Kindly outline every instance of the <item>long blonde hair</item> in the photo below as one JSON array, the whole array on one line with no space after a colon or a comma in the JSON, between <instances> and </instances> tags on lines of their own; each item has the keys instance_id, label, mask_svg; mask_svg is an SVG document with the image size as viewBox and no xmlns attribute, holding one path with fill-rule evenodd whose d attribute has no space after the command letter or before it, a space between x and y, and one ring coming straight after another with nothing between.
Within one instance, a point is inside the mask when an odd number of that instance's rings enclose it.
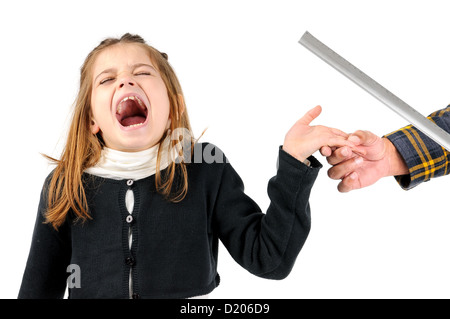
<instances>
[{"instance_id":1,"label":"long blonde hair","mask_svg":"<svg viewBox=\"0 0 450 319\"><path fill-rule=\"evenodd\" d=\"M48 186L48 208L45 215L47 223L51 223L54 228L58 229L64 222L70 209L74 214L75 219L85 221L90 218L82 177L84 170L95 165L99 161L104 143L99 131L95 136L91 131L92 113L91 109L92 73L93 65L99 53L109 47L119 43L131 43L140 45L147 51L151 60L157 68L166 86L170 105L170 128L172 132L180 127L192 132L180 84L174 71L168 61L167 54L162 53L146 43L142 37L127 33L119 38L108 38L103 41L88 54L81 68L79 92L75 103L73 116L67 138L66 144L59 160L46 155L45 157L57 164L51 176ZM161 146L157 156L157 169L155 175L156 189L169 200L175 202L181 201L186 195L188 187L186 163L182 162L177 163L171 162L162 177L159 169L161 160ZM173 185L177 173L181 174L180 185ZM160 146L170 131L166 131L159 142ZM171 141L169 148L173 148L177 141ZM193 137L190 144L194 143Z\"/></svg>"}]
</instances>

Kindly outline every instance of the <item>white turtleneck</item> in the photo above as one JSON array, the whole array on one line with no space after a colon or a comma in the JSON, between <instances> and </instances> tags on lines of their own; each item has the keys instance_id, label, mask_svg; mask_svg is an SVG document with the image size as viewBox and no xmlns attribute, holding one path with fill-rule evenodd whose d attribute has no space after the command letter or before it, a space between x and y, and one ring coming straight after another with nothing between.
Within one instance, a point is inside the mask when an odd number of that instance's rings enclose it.
<instances>
[{"instance_id":1,"label":"white turtleneck","mask_svg":"<svg viewBox=\"0 0 450 319\"><path fill-rule=\"evenodd\" d=\"M90 174L106 178L114 179L118 180L123 179L139 180L155 174L156 170L156 163L159 146L158 144L148 149L137 152L125 152L112 149L105 147L103 148L99 162L94 166L87 169L84 171ZM171 159L168 155L167 146L168 148L168 140L166 139L163 144L160 167L158 168L161 170L165 169L170 163Z\"/></svg>"}]
</instances>

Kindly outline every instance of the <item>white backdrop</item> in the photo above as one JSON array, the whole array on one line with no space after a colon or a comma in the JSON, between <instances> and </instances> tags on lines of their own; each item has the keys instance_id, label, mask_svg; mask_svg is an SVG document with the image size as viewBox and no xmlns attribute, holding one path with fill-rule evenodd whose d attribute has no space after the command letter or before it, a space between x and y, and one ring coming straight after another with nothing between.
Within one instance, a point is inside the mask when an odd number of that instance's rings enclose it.
<instances>
[{"instance_id":1,"label":"white backdrop","mask_svg":"<svg viewBox=\"0 0 450 319\"><path fill-rule=\"evenodd\" d=\"M121 35L126 32L138 33L159 50L166 52L182 84L195 135L208 128L202 140L217 144L226 154L246 185L246 192L265 210L269 205L266 193L267 181L274 174L278 148L290 126L310 108L318 104L323 106L323 114L313 123L336 127L348 132L364 128L381 136L403 126L406 122L298 44L299 37L307 30L425 115L446 106L450 100L448 89L450 82L450 29L447 1L221 1L79 1L2 1L0 5L0 65L2 176L1 190L2 220L0 224L0 298L16 298L27 258L42 182L52 168L39 153L44 153L58 157L63 146L72 104L77 93L79 69L86 55L105 37ZM311 194L312 230L290 276L280 282L254 277L235 263L224 248L220 246L219 267L222 283L209 297L214 298L448 298L450 281L450 211L446 199L450 177L439 178L409 191L403 191L392 178L386 178L372 187L346 194L336 191L337 182L327 178L327 162L317 152L317 156L324 165Z\"/></svg>"}]
</instances>

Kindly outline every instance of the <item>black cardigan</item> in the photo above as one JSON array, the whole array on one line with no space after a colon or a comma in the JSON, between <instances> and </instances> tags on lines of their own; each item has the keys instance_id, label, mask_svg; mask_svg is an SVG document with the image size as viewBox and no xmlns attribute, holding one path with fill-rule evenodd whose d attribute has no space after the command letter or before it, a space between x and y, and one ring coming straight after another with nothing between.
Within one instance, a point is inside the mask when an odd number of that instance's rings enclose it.
<instances>
[{"instance_id":1,"label":"black cardigan","mask_svg":"<svg viewBox=\"0 0 450 319\"><path fill-rule=\"evenodd\" d=\"M50 224L43 224L46 207L46 181L42 192L29 255L19 293L19 298L63 298L67 279L71 272L68 265L79 265L80 287L69 288L69 298L129 298L129 274L132 267L132 283L134 296L144 298L186 298L210 293L219 283L220 279L217 272L218 242L219 238L236 262L253 274L264 278L283 279L289 274L310 230L310 220L309 195L321 165L314 157L310 157L311 167L306 166L280 148L277 174L268 182L268 192L271 202L265 215L257 204L244 193L244 187L241 179L223 155L223 163L188 163L189 190L186 197L179 203L170 202L156 192L154 176L135 181L105 179L88 174L83 174L91 219L83 223L68 218L57 232ZM131 224L125 203L125 193L130 186L134 189L135 201ZM131 225L133 242L130 250L128 244L128 230ZM213 144L201 143L195 147L210 148Z\"/></svg>"}]
</instances>

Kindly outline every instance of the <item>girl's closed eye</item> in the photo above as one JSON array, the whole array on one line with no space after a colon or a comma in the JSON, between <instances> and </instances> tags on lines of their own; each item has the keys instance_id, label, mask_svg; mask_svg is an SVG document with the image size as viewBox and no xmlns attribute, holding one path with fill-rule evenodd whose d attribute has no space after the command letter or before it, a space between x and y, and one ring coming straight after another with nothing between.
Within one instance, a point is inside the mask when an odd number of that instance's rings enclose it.
<instances>
[{"instance_id":1,"label":"girl's closed eye","mask_svg":"<svg viewBox=\"0 0 450 319\"><path fill-rule=\"evenodd\" d=\"M106 78L100 81L99 84L102 85L108 83L106 82L110 82L114 80L116 78L111 77L107 77L109 78Z\"/></svg>"},{"instance_id":2,"label":"girl's closed eye","mask_svg":"<svg viewBox=\"0 0 450 319\"><path fill-rule=\"evenodd\" d=\"M114 81L116 79L113 77L108 77L104 79L102 79L99 83L99 85L102 85L107 83L110 82ZM137 76L150 76L153 74L147 71L143 71L135 74Z\"/></svg>"},{"instance_id":3,"label":"girl's closed eye","mask_svg":"<svg viewBox=\"0 0 450 319\"><path fill-rule=\"evenodd\" d=\"M141 72L135 74L138 76L142 76L141 75L145 76L149 76L153 75L149 72L145 71Z\"/></svg>"}]
</instances>

